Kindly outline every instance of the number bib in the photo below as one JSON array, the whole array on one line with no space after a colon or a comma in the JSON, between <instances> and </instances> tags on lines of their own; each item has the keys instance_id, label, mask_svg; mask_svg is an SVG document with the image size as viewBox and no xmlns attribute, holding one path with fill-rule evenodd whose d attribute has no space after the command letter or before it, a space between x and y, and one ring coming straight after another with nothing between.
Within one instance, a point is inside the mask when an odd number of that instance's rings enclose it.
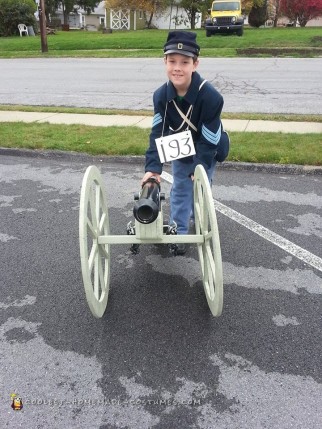
<instances>
[{"instance_id":1,"label":"number bib","mask_svg":"<svg viewBox=\"0 0 322 429\"><path fill-rule=\"evenodd\" d=\"M195 148L191 132L192 131L188 130L186 131L155 139L156 145L161 163L168 162L178 159L190 156L195 155Z\"/></svg>"}]
</instances>

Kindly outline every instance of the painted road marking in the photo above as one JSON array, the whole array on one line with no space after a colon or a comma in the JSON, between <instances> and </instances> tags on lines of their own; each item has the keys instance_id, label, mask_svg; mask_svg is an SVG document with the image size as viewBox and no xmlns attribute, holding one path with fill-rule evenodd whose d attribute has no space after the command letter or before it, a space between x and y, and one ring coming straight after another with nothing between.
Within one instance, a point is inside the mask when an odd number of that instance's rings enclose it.
<instances>
[{"instance_id":1,"label":"painted road marking","mask_svg":"<svg viewBox=\"0 0 322 429\"><path fill-rule=\"evenodd\" d=\"M263 238L292 255L313 267L314 268L322 272L322 259L288 240L265 227L250 219L216 200L214 200L216 210L229 218L242 225ZM173 184L173 176L166 172L162 172L162 178L169 183Z\"/></svg>"}]
</instances>

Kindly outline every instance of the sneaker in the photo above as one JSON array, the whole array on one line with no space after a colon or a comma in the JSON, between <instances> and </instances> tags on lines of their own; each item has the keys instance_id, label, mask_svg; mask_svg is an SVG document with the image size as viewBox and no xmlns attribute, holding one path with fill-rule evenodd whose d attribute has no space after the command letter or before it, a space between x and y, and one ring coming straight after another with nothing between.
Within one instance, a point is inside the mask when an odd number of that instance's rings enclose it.
<instances>
[{"instance_id":1,"label":"sneaker","mask_svg":"<svg viewBox=\"0 0 322 429\"><path fill-rule=\"evenodd\" d=\"M176 248L175 255L184 255L186 253L187 249L185 244L183 243L179 243L181 244L176 244Z\"/></svg>"},{"instance_id":2,"label":"sneaker","mask_svg":"<svg viewBox=\"0 0 322 429\"><path fill-rule=\"evenodd\" d=\"M180 255L184 255L186 253L187 249L185 244L184 243L176 244L171 243L170 245L169 243L169 249L170 253L174 254L174 256Z\"/></svg>"}]
</instances>

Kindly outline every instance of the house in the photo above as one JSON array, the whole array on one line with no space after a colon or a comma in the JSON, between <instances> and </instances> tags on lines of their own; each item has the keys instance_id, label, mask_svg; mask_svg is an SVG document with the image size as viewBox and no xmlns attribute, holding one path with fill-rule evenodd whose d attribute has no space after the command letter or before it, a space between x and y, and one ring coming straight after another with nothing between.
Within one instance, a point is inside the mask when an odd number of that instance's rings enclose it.
<instances>
[{"instance_id":1,"label":"house","mask_svg":"<svg viewBox=\"0 0 322 429\"><path fill-rule=\"evenodd\" d=\"M106 28L113 30L131 30L144 29L146 26L146 18L145 14L143 10L119 9L119 10L107 8L105 10L106 22Z\"/></svg>"},{"instance_id":2,"label":"house","mask_svg":"<svg viewBox=\"0 0 322 429\"><path fill-rule=\"evenodd\" d=\"M106 16L105 1L101 1L97 7L89 14L83 9L79 8L75 8L69 15L68 19L69 29L81 29L96 30L106 27ZM55 19L57 19L62 23L64 22L63 11L61 7L57 9Z\"/></svg>"},{"instance_id":3,"label":"house","mask_svg":"<svg viewBox=\"0 0 322 429\"><path fill-rule=\"evenodd\" d=\"M106 27L113 30L134 30L146 28L149 18L149 14L142 10L115 10L106 8ZM154 14L151 21L151 27L159 29L190 29L190 22L187 14L185 10L177 5L175 1L165 10ZM196 28L201 28L201 13L197 15Z\"/></svg>"},{"instance_id":4,"label":"house","mask_svg":"<svg viewBox=\"0 0 322 429\"><path fill-rule=\"evenodd\" d=\"M169 29L167 30L176 29L191 29L190 21L188 16L185 10L181 7L174 3L170 5L166 10L161 13L157 13L153 16L152 23L153 27L160 29ZM198 13L196 16L195 28L201 28L202 20L202 14Z\"/></svg>"},{"instance_id":5,"label":"house","mask_svg":"<svg viewBox=\"0 0 322 429\"><path fill-rule=\"evenodd\" d=\"M105 1L101 1L95 9L89 14L84 10L80 8L75 8L69 15L68 25L70 29L77 29L98 30L102 28L113 30L136 30L146 28L149 18L149 14L142 10L138 9L118 9L120 10L106 8ZM190 29L190 22L185 10L177 5L177 1L173 1L171 5L165 11L154 14L151 23L152 28L163 29ZM56 10L56 17L52 19L55 24L61 25L64 21L62 8L61 7ZM201 28L201 14L197 14L196 28ZM35 0L37 4L40 0Z\"/></svg>"},{"instance_id":6,"label":"house","mask_svg":"<svg viewBox=\"0 0 322 429\"><path fill-rule=\"evenodd\" d=\"M106 9L105 1L101 1L95 9L89 14L82 8L76 8L69 14L68 21L69 29L85 29L95 31L104 28L118 30L140 29L145 27L145 21L143 11L132 10L128 9L122 10L118 10ZM61 7L59 7L56 12L55 22L57 19L60 24L64 23L63 11Z\"/></svg>"}]
</instances>

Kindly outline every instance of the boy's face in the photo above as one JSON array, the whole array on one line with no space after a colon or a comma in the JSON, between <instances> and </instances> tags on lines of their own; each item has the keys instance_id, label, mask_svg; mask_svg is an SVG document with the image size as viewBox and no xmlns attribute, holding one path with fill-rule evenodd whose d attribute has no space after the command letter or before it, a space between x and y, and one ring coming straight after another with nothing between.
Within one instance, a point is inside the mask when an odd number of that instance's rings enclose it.
<instances>
[{"instance_id":1,"label":"boy's face","mask_svg":"<svg viewBox=\"0 0 322 429\"><path fill-rule=\"evenodd\" d=\"M192 77L192 74L196 69L199 63L198 59L195 63L193 59L194 58L183 55L174 53L176 54L167 54L164 60L166 67L166 71L168 79L172 82L178 93L178 95L184 95L187 91L190 85Z\"/></svg>"}]
</instances>

